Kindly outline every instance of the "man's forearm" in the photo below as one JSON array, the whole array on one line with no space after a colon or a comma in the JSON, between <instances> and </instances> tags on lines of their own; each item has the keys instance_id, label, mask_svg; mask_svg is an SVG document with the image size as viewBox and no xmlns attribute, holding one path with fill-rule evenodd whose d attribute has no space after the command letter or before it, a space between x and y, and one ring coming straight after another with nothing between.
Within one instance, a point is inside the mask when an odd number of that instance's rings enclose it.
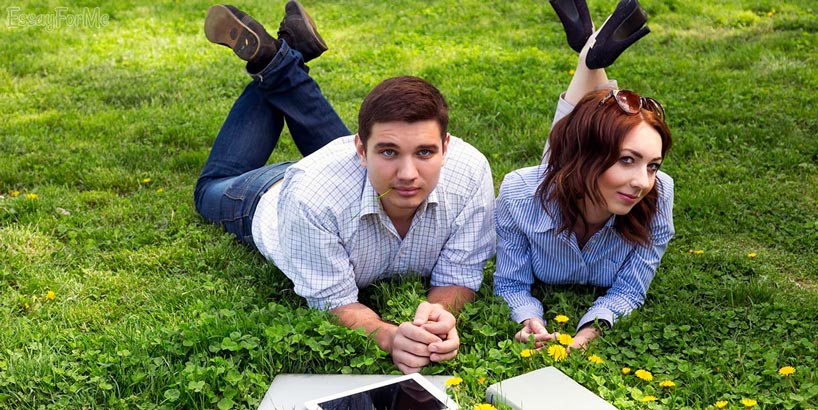
<instances>
[{"instance_id":1,"label":"man's forearm","mask_svg":"<svg viewBox=\"0 0 818 410\"><path fill-rule=\"evenodd\" d=\"M439 286L433 287L428 291L427 299L429 303L439 304L454 315L457 315L467 303L475 301L475 292L468 288L461 286L451 285L449 286Z\"/></svg>"},{"instance_id":2,"label":"man's forearm","mask_svg":"<svg viewBox=\"0 0 818 410\"><path fill-rule=\"evenodd\" d=\"M397 329L396 325L382 320L378 314L368 307L360 303L353 303L330 310L330 312L338 317L339 324L352 329L363 329L368 334L374 334L374 337L380 349L391 354L392 350L392 343Z\"/></svg>"}]
</instances>

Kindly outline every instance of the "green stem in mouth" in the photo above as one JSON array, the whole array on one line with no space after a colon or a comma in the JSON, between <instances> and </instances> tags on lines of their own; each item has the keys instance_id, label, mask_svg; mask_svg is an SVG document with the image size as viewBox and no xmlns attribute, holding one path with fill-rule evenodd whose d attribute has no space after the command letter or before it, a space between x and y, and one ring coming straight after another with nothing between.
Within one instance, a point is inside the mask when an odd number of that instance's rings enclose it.
<instances>
[{"instance_id":1,"label":"green stem in mouth","mask_svg":"<svg viewBox=\"0 0 818 410\"><path fill-rule=\"evenodd\" d=\"M390 187L390 188L383 193L377 196L378 201L386 195L394 189Z\"/></svg>"}]
</instances>

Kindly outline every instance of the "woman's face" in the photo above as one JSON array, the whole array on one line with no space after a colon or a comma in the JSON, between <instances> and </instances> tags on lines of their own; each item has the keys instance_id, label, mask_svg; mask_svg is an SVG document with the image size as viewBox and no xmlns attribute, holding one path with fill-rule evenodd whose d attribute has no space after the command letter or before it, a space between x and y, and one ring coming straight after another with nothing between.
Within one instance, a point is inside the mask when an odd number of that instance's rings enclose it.
<instances>
[{"instance_id":1,"label":"woman's face","mask_svg":"<svg viewBox=\"0 0 818 410\"><path fill-rule=\"evenodd\" d=\"M652 189L655 183L656 174L662 162L662 143L660 135L654 128L643 122L628 133L622 142L618 160L600 175L598 186L605 203L601 204L587 203L585 216L589 223L600 223L605 221L612 215L626 215Z\"/></svg>"}]
</instances>

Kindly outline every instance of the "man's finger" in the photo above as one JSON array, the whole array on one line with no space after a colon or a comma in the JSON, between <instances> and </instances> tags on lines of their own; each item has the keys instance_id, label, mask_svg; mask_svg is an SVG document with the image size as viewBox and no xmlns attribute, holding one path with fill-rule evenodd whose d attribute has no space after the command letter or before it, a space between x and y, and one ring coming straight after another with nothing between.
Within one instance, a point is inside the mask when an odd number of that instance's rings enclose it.
<instances>
[{"instance_id":1,"label":"man's finger","mask_svg":"<svg viewBox=\"0 0 818 410\"><path fill-rule=\"evenodd\" d=\"M421 325L429 321L430 315L433 309L433 305L425 301L420 303L416 311L413 322L416 325Z\"/></svg>"}]
</instances>

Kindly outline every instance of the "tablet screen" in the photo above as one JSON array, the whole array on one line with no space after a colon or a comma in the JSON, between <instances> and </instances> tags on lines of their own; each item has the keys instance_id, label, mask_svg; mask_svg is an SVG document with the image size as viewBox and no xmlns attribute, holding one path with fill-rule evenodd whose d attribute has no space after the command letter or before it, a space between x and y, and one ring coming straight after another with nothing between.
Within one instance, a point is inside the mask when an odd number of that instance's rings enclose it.
<instances>
[{"instance_id":1,"label":"tablet screen","mask_svg":"<svg viewBox=\"0 0 818 410\"><path fill-rule=\"evenodd\" d=\"M412 379L406 379L400 381L338 398L318 403L318 407L323 410L441 410L446 409L445 405L416 381Z\"/></svg>"}]
</instances>

